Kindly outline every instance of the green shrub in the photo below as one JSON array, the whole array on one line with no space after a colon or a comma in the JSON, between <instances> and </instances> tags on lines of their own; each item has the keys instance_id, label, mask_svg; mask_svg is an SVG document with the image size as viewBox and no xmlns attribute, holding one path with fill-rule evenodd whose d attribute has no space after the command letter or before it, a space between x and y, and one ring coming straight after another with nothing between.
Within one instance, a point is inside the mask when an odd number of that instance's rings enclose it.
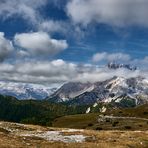
<instances>
[{"instance_id":1,"label":"green shrub","mask_svg":"<svg viewBox=\"0 0 148 148\"><path fill-rule=\"evenodd\" d=\"M90 127L94 125L91 123L88 124L89 128Z\"/></svg>"},{"instance_id":2,"label":"green shrub","mask_svg":"<svg viewBox=\"0 0 148 148\"><path fill-rule=\"evenodd\" d=\"M124 125L125 129L132 129L132 127L130 126L125 126Z\"/></svg>"},{"instance_id":3,"label":"green shrub","mask_svg":"<svg viewBox=\"0 0 148 148\"><path fill-rule=\"evenodd\" d=\"M101 127L97 127L96 130L103 130L103 128Z\"/></svg>"}]
</instances>

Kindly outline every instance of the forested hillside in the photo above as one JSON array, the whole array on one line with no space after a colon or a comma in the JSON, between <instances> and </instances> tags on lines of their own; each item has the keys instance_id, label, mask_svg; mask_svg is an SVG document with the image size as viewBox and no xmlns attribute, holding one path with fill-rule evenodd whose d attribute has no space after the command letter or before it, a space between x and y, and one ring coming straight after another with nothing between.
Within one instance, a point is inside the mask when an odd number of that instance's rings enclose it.
<instances>
[{"instance_id":1,"label":"forested hillside","mask_svg":"<svg viewBox=\"0 0 148 148\"><path fill-rule=\"evenodd\" d=\"M87 107L85 106L73 106L71 107L67 105L61 104L51 103L47 101L43 101L27 100L18 100L15 98L7 96L4 96L0 95L0 120L17 122L24 123L34 124L47 125L51 125L51 123L55 118L66 115L74 114L85 113Z\"/></svg>"}]
</instances>

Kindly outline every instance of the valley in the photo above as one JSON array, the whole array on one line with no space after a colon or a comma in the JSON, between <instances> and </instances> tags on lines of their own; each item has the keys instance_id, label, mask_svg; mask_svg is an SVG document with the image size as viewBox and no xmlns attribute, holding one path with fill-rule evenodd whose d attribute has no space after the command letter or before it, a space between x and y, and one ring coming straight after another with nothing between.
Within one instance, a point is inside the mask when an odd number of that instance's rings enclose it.
<instances>
[{"instance_id":1,"label":"valley","mask_svg":"<svg viewBox=\"0 0 148 148\"><path fill-rule=\"evenodd\" d=\"M55 104L47 101L25 100L17 100L16 98L0 96L0 147L3 148L38 148L36 147L43 148L70 148L68 147L75 148L79 147L90 148L110 148L114 147L121 148L127 148L131 147L142 148L147 148L148 144L148 105L146 104L135 107L125 108L119 108L106 105L107 110L104 112L100 112L100 110L106 104L99 104L100 108L97 106L92 106L93 108L90 113L85 113L89 106L71 106L64 104Z\"/></svg>"},{"instance_id":2,"label":"valley","mask_svg":"<svg viewBox=\"0 0 148 148\"><path fill-rule=\"evenodd\" d=\"M148 0L0 0L0 148L148 148Z\"/></svg>"},{"instance_id":3,"label":"valley","mask_svg":"<svg viewBox=\"0 0 148 148\"><path fill-rule=\"evenodd\" d=\"M68 147L75 148L79 147L90 148L98 147L99 148L110 148L114 147L121 148L128 148L132 147L141 148L147 148L148 146L148 80L142 77L127 78L119 77L114 77L110 79L93 83L69 82L64 84L57 89L41 88L43 86L19 84L1 84L0 90L2 91L0 97L0 146L3 148L25 148L23 147L32 148L63 148Z\"/></svg>"}]
</instances>

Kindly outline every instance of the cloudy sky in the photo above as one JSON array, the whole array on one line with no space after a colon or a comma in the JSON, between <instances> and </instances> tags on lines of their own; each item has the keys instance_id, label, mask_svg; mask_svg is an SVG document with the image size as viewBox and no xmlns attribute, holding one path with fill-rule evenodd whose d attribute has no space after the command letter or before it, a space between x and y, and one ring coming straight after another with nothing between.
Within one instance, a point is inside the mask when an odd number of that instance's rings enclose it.
<instances>
[{"instance_id":1,"label":"cloudy sky","mask_svg":"<svg viewBox=\"0 0 148 148\"><path fill-rule=\"evenodd\" d=\"M59 84L70 81L80 81L84 82L89 81L93 82L107 79L115 75L120 76L132 77L142 75L148 77L148 0L67 0L1 0L0 3L0 80L5 81L20 82L46 84L46 85ZM126 69L110 70L106 68L106 64L113 61L120 63L130 63L130 64L138 67L138 70L133 72Z\"/></svg>"}]
</instances>

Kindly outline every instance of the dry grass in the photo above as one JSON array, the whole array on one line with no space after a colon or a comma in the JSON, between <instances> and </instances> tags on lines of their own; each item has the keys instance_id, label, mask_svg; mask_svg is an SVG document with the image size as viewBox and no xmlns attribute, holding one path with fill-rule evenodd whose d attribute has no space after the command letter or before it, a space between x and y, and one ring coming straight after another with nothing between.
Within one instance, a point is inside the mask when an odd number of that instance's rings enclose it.
<instances>
[{"instance_id":1,"label":"dry grass","mask_svg":"<svg viewBox=\"0 0 148 148\"><path fill-rule=\"evenodd\" d=\"M3 122L0 126L1 130L0 131L0 148L147 148L148 146L148 131L122 131L118 130L114 131L95 131L91 130L77 131L71 133L67 132L63 132L64 135L77 134L81 134L87 136L86 141L81 143L67 143L51 141L48 141L42 138L37 137L33 136L23 137L24 136L19 136L18 133L26 133L32 131L42 131L42 132L50 130L61 130L63 129L52 128L48 128L39 126L27 125L20 125L9 123L7 123ZM9 128L13 129L13 132L7 132L6 127L9 131Z\"/></svg>"}]
</instances>

